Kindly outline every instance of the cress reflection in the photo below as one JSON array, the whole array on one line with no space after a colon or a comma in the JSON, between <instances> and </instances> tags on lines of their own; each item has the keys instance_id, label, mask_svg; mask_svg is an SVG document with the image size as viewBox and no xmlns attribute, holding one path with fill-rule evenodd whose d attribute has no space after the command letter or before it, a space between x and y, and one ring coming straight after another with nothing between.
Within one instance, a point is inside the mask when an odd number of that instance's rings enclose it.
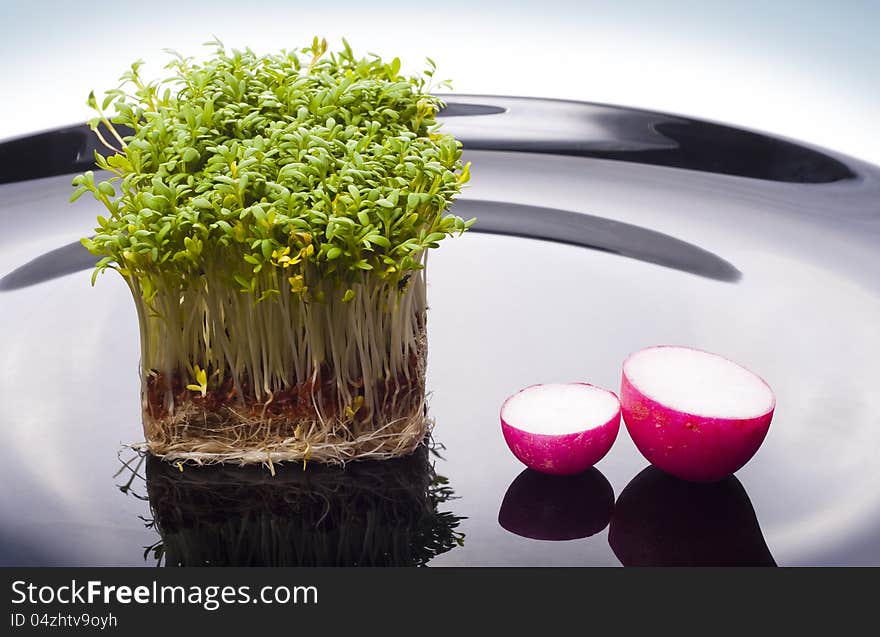
<instances>
[{"instance_id":1,"label":"cress reflection","mask_svg":"<svg viewBox=\"0 0 880 637\"><path fill-rule=\"evenodd\" d=\"M464 535L456 530L461 518L437 508L454 496L445 478L436 474L427 447L423 445L412 455L394 460L351 462L344 468L311 464L304 470L301 464L274 465L274 477L265 467L216 465L199 467L174 465L149 455L146 460L146 487L153 518L150 522L162 538L145 555L151 553L160 565L181 566L419 566L462 543Z\"/></svg>"}]
</instances>

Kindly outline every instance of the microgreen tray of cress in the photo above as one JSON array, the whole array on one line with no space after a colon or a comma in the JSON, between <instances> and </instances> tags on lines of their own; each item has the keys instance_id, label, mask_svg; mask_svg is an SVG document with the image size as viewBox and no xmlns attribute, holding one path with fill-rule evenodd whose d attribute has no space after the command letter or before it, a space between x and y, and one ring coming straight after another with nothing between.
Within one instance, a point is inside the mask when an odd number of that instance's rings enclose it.
<instances>
[{"instance_id":1,"label":"microgreen tray of cress","mask_svg":"<svg viewBox=\"0 0 880 637\"><path fill-rule=\"evenodd\" d=\"M145 81L137 61L101 103L91 93L88 103L99 113L89 124L111 153L94 157L108 179L100 182L91 170L75 178L72 201L89 191L108 211L84 246L99 258L92 280L107 268L121 273L132 293L140 326L142 398L147 449L169 459L248 462L318 459L334 463L357 457L387 458L411 452L425 437L426 286L425 265L428 251L448 236L462 233L473 223L446 212L471 172L461 159L461 143L441 132L436 116L443 103L430 93L435 64L417 76L401 75L399 58L387 63L377 56L356 57L345 40L341 51L328 53L326 41L315 38L308 48L265 55L227 49L213 41L214 53L201 62L173 53L165 80Z\"/></svg>"},{"instance_id":2,"label":"microgreen tray of cress","mask_svg":"<svg viewBox=\"0 0 880 637\"><path fill-rule=\"evenodd\" d=\"M261 57L249 50L227 53L218 42L215 55L201 64L176 54L166 68L174 72L166 81L144 82L138 61L99 105L93 93L88 102L99 114L90 124L114 153L106 157L96 153L97 166L113 175L99 182L91 170L75 178L73 199L90 191L110 212L98 218L97 235L82 241L86 248L100 258L95 275L108 267L138 279L148 300L155 291L154 276L184 280L202 273L205 261L220 258L235 262L230 283L263 299L280 292L276 288L260 289L258 274L265 268L285 268L292 291L308 295L308 275L338 281L344 300L352 300L354 274L368 270L385 280L402 281L422 264L413 256L437 245L445 236L463 231L473 222L443 213L469 177L469 166L461 164L460 142L436 130L435 115L443 103L427 92L435 67L433 61L421 76L400 76L400 59L385 63L377 56L357 59L346 41L343 51L326 55L327 42L315 40L309 48ZM134 133L122 137L112 125L127 126ZM102 122L113 136L100 135Z\"/></svg>"}]
</instances>

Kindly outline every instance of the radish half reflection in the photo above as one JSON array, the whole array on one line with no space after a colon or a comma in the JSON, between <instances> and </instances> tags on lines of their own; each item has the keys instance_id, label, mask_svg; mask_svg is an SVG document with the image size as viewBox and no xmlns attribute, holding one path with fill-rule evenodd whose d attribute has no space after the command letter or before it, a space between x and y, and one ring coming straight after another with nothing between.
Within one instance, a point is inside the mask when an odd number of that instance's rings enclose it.
<instances>
[{"instance_id":1,"label":"radish half reflection","mask_svg":"<svg viewBox=\"0 0 880 637\"><path fill-rule=\"evenodd\" d=\"M767 383L754 373L723 357L703 351L683 347L660 346L644 349L631 355L623 364L621 403L625 425L639 451L655 466L682 479L697 481L715 481L730 475L751 459L765 438L775 409L775 397Z\"/></svg>"},{"instance_id":2,"label":"radish half reflection","mask_svg":"<svg viewBox=\"0 0 880 637\"><path fill-rule=\"evenodd\" d=\"M507 399L501 409L501 422L504 438L514 455L529 468L548 474L569 475L583 472L604 457L611 447L619 431L620 415L620 403L615 393L584 383L543 384L527 387Z\"/></svg>"},{"instance_id":3,"label":"radish half reflection","mask_svg":"<svg viewBox=\"0 0 880 637\"><path fill-rule=\"evenodd\" d=\"M606 528L610 522L615 504L614 490L601 471L594 467L576 475L564 476L549 475L525 468L508 487L499 510L498 521L501 527L513 534L530 539L554 541L569 540L590 537Z\"/></svg>"}]
</instances>

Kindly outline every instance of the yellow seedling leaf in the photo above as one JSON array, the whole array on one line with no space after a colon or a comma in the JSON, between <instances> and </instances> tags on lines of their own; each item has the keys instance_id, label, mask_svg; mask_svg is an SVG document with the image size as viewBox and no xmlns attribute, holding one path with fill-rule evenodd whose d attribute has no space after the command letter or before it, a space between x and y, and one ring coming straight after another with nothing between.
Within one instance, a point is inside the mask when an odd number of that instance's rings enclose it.
<instances>
[{"instance_id":1,"label":"yellow seedling leaf","mask_svg":"<svg viewBox=\"0 0 880 637\"><path fill-rule=\"evenodd\" d=\"M364 397L359 395L353 401L351 405L346 405L344 411L345 415L349 418L353 418L358 411L360 410L364 403Z\"/></svg>"},{"instance_id":2,"label":"yellow seedling leaf","mask_svg":"<svg viewBox=\"0 0 880 637\"><path fill-rule=\"evenodd\" d=\"M188 384L187 389L200 392L203 398L206 396L207 390L207 375L206 370L201 369L197 364L194 368L196 384Z\"/></svg>"},{"instance_id":3,"label":"yellow seedling leaf","mask_svg":"<svg viewBox=\"0 0 880 637\"><path fill-rule=\"evenodd\" d=\"M470 172L471 162L467 162L462 169L461 172L457 178L457 184L463 184L468 182L470 178Z\"/></svg>"},{"instance_id":4,"label":"yellow seedling leaf","mask_svg":"<svg viewBox=\"0 0 880 637\"><path fill-rule=\"evenodd\" d=\"M295 293L302 293L306 288L302 274L288 279L291 287L291 291Z\"/></svg>"},{"instance_id":5,"label":"yellow seedling leaf","mask_svg":"<svg viewBox=\"0 0 880 637\"><path fill-rule=\"evenodd\" d=\"M354 399L352 408L354 413L356 413L360 410L364 403L364 397L359 395Z\"/></svg>"}]
</instances>

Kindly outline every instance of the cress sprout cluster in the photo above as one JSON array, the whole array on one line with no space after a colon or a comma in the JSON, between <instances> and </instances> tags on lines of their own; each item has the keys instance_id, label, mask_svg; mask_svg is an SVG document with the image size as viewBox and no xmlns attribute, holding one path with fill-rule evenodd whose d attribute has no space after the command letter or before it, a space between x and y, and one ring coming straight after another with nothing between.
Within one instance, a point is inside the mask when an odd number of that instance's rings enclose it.
<instances>
[{"instance_id":1,"label":"cress sprout cluster","mask_svg":"<svg viewBox=\"0 0 880 637\"><path fill-rule=\"evenodd\" d=\"M442 103L429 93L434 63L420 76L401 76L399 58L387 64L378 57L357 58L346 41L341 51L327 54L327 42L316 38L310 47L261 57L249 50L227 52L218 41L214 55L201 62L174 54L168 79L146 83L136 62L100 105L92 94L89 101L99 114L90 124L113 154L96 157L98 167L112 174L101 183L91 171L74 178L74 199L88 191L110 211L84 245L100 259L95 272L116 269L131 287L140 320L145 430L151 451L170 457L247 461L304 458L340 460L362 455L383 457L409 451L424 434L425 256L444 237L462 232L472 223L445 212L470 175L462 161L460 142L439 131L435 116Z\"/></svg>"}]
</instances>

